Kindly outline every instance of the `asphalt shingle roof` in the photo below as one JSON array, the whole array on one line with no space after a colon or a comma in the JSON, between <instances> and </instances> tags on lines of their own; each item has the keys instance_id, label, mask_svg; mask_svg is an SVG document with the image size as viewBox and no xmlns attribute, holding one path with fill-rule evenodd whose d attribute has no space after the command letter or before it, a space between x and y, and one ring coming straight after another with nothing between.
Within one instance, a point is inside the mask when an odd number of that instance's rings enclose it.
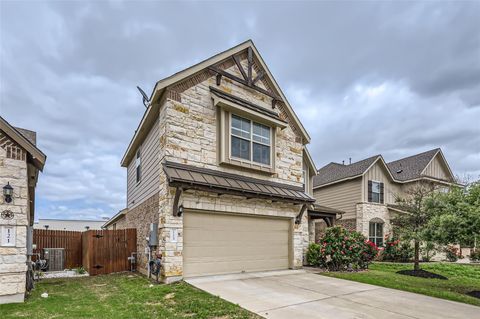
<instances>
[{"instance_id":1,"label":"asphalt shingle roof","mask_svg":"<svg viewBox=\"0 0 480 319\"><path fill-rule=\"evenodd\" d=\"M314 187L325 185L334 182L342 180L346 178L353 177L363 174L375 161L375 160L382 155L377 155L352 164L346 165L331 162L319 170L313 181ZM435 149L387 163L387 166L394 178L399 181L405 181L417 178L422 177L422 172L437 153L441 150L437 148Z\"/></svg>"},{"instance_id":2,"label":"asphalt shingle roof","mask_svg":"<svg viewBox=\"0 0 480 319\"><path fill-rule=\"evenodd\" d=\"M376 155L366 159L347 165L340 164L332 162L323 167L319 169L317 175L313 179L313 183L314 187L323 185L340 180L347 178L356 176L362 174L377 160L380 155Z\"/></svg>"},{"instance_id":3,"label":"asphalt shingle roof","mask_svg":"<svg viewBox=\"0 0 480 319\"><path fill-rule=\"evenodd\" d=\"M398 180L403 181L409 180L421 177L421 173L432 159L437 153L440 149L438 148L418 154L400 159L392 162L386 163L393 177Z\"/></svg>"}]
</instances>

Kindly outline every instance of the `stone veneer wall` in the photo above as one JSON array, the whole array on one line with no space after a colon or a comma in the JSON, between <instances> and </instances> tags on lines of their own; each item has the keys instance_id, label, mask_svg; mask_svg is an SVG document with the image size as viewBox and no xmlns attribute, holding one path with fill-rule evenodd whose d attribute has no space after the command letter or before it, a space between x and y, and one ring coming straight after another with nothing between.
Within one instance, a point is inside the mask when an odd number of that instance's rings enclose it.
<instances>
[{"instance_id":1,"label":"stone veneer wall","mask_svg":"<svg viewBox=\"0 0 480 319\"><path fill-rule=\"evenodd\" d=\"M134 208L129 210L124 218L118 221L116 227L117 229L128 228L136 228L137 232L137 270L144 274L147 274L147 268L148 256L145 252L145 248L147 245L146 239L149 235L151 223L158 223L159 219L159 196L158 193L150 197Z\"/></svg>"},{"instance_id":2,"label":"stone veneer wall","mask_svg":"<svg viewBox=\"0 0 480 319\"><path fill-rule=\"evenodd\" d=\"M224 77L221 86L216 86L215 76L212 76L197 84L178 93L181 97L174 100L169 97L163 101L159 116L160 159L172 161L254 177L298 186L302 186L303 153L303 145L293 129L289 126L283 130L277 130L275 159L276 173L272 176L225 166L218 166L219 154L217 136L224 132L218 132L217 109L213 104L209 85L267 108L271 108L271 99L258 92L247 88ZM175 189L168 186L165 174L161 168L159 183L160 190L159 195L159 222L160 250L164 255L163 281L169 282L181 279L183 274L183 218L172 216L173 198ZM190 208L239 213L260 214L275 216L287 216L293 219L301 209L300 205L273 203L268 201L228 196L219 197L215 194L199 192L193 193L185 192L180 199L185 208ZM305 213L302 224L294 227L292 240L294 253L293 260L293 267L301 267L303 263L303 252L308 242L308 225ZM174 242L170 239L171 229L178 231L178 240ZM241 76L235 66L229 70Z\"/></svg>"},{"instance_id":3,"label":"stone veneer wall","mask_svg":"<svg viewBox=\"0 0 480 319\"><path fill-rule=\"evenodd\" d=\"M391 233L390 214L386 205L381 204L369 203L359 203L356 208L357 210L357 230L367 237L368 237L369 233L369 223L371 219L376 218L381 218L384 222L384 235Z\"/></svg>"},{"instance_id":4,"label":"stone veneer wall","mask_svg":"<svg viewBox=\"0 0 480 319\"><path fill-rule=\"evenodd\" d=\"M325 221L323 220L317 220L314 225L314 236L312 242L318 243L320 240L324 235L328 227Z\"/></svg>"},{"instance_id":5,"label":"stone veneer wall","mask_svg":"<svg viewBox=\"0 0 480 319\"><path fill-rule=\"evenodd\" d=\"M344 228L351 231L356 231L357 229L357 220L355 219L341 219L337 221L336 220L336 225Z\"/></svg>"},{"instance_id":6,"label":"stone veneer wall","mask_svg":"<svg viewBox=\"0 0 480 319\"><path fill-rule=\"evenodd\" d=\"M127 219L126 215L125 215L114 223L108 226L109 231L110 230L114 229L113 227L114 224L116 228L115 229L123 229L130 228L129 225L128 221L127 223Z\"/></svg>"},{"instance_id":7,"label":"stone veneer wall","mask_svg":"<svg viewBox=\"0 0 480 319\"><path fill-rule=\"evenodd\" d=\"M27 259L26 237L29 215L27 172L27 164L25 159L17 159L7 158L7 153L4 149L0 147L0 189L9 182L14 190L13 199L13 203L5 203L3 195L0 196L0 211L9 210L14 213L14 218L10 220L0 219L0 228L5 225L16 226L16 239L14 247L10 247L0 246L0 303L17 302L22 302L24 299L26 281Z\"/></svg>"}]
</instances>

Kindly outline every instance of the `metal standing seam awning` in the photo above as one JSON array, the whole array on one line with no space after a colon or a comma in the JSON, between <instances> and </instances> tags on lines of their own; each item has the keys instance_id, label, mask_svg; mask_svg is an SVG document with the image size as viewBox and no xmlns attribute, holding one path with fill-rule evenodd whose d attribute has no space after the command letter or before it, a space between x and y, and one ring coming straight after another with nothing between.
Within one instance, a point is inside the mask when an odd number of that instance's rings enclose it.
<instances>
[{"instance_id":1,"label":"metal standing seam awning","mask_svg":"<svg viewBox=\"0 0 480 319\"><path fill-rule=\"evenodd\" d=\"M181 191L189 189L247 197L248 198L260 198L275 201L287 202L297 204L312 204L316 200L305 193L303 188L281 183L277 183L249 177L183 164L173 162L165 161L163 167L168 179L169 186L177 188L174 202L178 201ZM176 205L174 203L174 210Z\"/></svg>"}]
</instances>

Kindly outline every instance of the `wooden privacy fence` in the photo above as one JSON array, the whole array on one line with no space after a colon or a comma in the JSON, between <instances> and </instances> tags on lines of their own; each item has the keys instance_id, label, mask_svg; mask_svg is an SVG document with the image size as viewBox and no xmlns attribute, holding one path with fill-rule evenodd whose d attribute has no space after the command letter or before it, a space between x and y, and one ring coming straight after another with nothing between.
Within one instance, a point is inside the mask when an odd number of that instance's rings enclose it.
<instances>
[{"instance_id":1,"label":"wooden privacy fence","mask_svg":"<svg viewBox=\"0 0 480 319\"><path fill-rule=\"evenodd\" d=\"M130 269L128 258L132 253L136 252L136 229L122 229L118 230L90 230L83 233L82 237L83 265L90 275L106 274L116 272L126 271Z\"/></svg>"},{"instance_id":2,"label":"wooden privacy fence","mask_svg":"<svg viewBox=\"0 0 480 319\"><path fill-rule=\"evenodd\" d=\"M40 229L34 229L33 234L33 244L36 244L36 249L32 251L34 254L39 253L43 256L43 248L64 248L65 254L64 256L65 260L64 268L76 268L82 266L82 232L78 231L47 230Z\"/></svg>"},{"instance_id":3,"label":"wooden privacy fence","mask_svg":"<svg viewBox=\"0 0 480 319\"><path fill-rule=\"evenodd\" d=\"M37 246L33 253L42 253L44 248L64 248L65 252L65 268L76 268L82 266L92 275L105 274L130 270L130 266L128 258L132 253L136 252L136 229L104 230L90 230L84 232L34 229L33 236L33 243Z\"/></svg>"}]
</instances>

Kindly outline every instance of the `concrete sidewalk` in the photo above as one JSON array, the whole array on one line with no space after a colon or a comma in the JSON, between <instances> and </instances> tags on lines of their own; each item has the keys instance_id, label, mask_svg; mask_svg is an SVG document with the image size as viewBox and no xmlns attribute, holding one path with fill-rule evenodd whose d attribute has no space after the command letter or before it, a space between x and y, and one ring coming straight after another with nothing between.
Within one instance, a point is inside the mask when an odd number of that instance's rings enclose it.
<instances>
[{"instance_id":1,"label":"concrete sidewalk","mask_svg":"<svg viewBox=\"0 0 480 319\"><path fill-rule=\"evenodd\" d=\"M186 281L203 290L220 297L267 318L314 318L329 319L366 318L379 319L385 318L392 319L420 318L431 319L448 318L469 319L480 319L480 307L450 301L407 292L339 279L331 278L299 270L282 271L194 278Z\"/></svg>"}]
</instances>

